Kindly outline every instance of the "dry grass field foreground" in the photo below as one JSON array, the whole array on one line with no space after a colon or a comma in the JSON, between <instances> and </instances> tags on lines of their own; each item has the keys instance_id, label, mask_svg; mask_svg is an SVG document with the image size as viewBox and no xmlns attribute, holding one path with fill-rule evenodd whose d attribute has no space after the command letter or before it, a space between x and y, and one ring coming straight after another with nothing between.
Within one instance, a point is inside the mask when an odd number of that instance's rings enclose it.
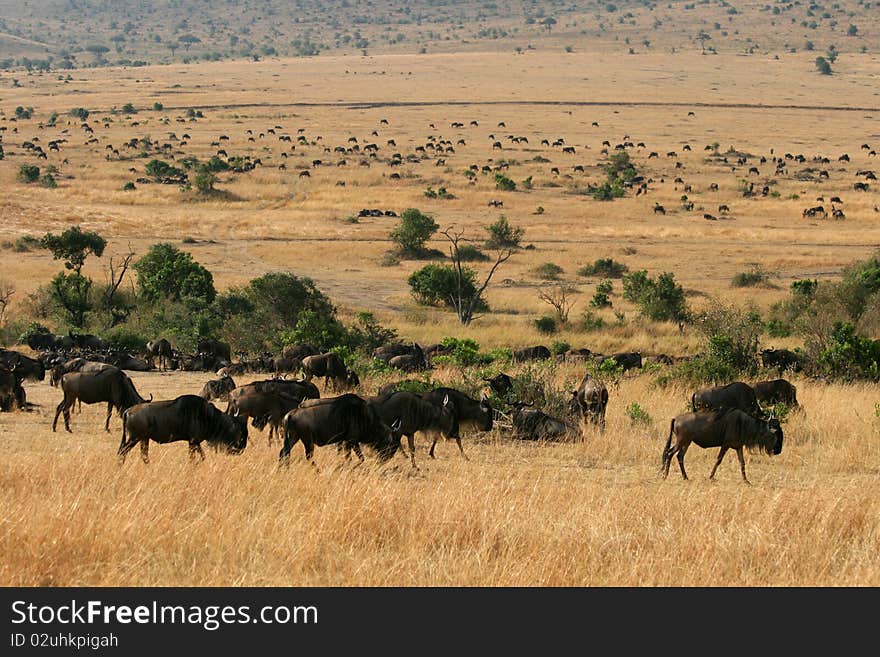
<instances>
[{"instance_id":1,"label":"dry grass field foreground","mask_svg":"<svg viewBox=\"0 0 880 657\"><path fill-rule=\"evenodd\" d=\"M536 299L536 266L551 260L580 291L574 313L585 311L596 280L576 276L577 267L608 256L651 274L672 270L695 305L717 298L763 308L784 295L794 277L834 278L844 265L869 256L880 241L877 186L855 193L856 172L878 162L860 144L880 145L877 57L844 53L830 78L817 75L810 56L644 55L635 60L606 55L524 53L330 58L75 71L67 83L53 75L23 77L23 88L4 89L0 103L5 159L0 162L0 221L6 241L77 225L109 238L108 255L133 247L141 255L153 241L201 240L184 246L213 273L219 290L273 270L311 276L345 313L368 309L406 338L433 342L444 336L472 337L486 348L544 343L529 321L548 309ZM686 459L692 481L682 482L674 466L667 482L657 476L670 418L684 411L690 391L659 390L641 375L612 390L605 436L586 431L578 443L544 445L515 443L503 429L465 437L466 462L452 443L439 445L433 461L420 440L416 474L402 456L379 468L373 459L355 469L328 447L317 451L318 472L305 463L299 447L288 472L277 472L277 450L256 432L241 457L209 454L204 464L190 465L184 445L152 446L153 463L115 463L121 421L114 417L110 436L101 431L103 409L85 407L71 434L50 432L59 392L44 383L25 385L36 412L0 414L4 456L0 464L0 583L7 585L572 585L847 586L880 585L880 497L875 385L827 385L794 378L805 412L787 421L782 455L747 457L752 487L742 484L735 457L728 455L714 484L706 480L716 453L692 447ZM362 208L402 209L415 206L476 236L503 211L534 246L506 262L486 297L494 312L462 329L448 312L416 308L409 296L405 278L423 262L380 267L394 219L346 220ZM171 131L188 145L173 142L169 155L211 157L222 134L227 153L261 157L265 165L243 175L220 175L224 198L198 201L171 185L145 184L123 193L149 161L121 148L133 136L168 144ZM588 334L574 328L555 337L599 351L692 352L702 344L694 331L639 323L615 281L614 308L627 314L624 326ZM603 203L576 192L602 179L602 140L615 144L628 136L646 147L627 149L640 171L654 179L649 194ZM62 268L47 252L1 249L0 278L15 281L14 315L26 295ZM163 399L198 390L209 374L132 374L139 390ZM472 164L495 165L505 158L519 191L499 192L487 175L468 186L462 171ZM432 158L389 168L390 153L413 154L432 135L456 144L439 167ZM347 146L349 136L381 146L370 168L347 154L344 167L324 147ZM58 166L58 188L49 190L15 181L24 163ZM730 278L758 263L775 275L772 288L732 289ZM803 219L802 209L840 194L846 220ZM752 155L746 168L708 158L704 146L715 142ZM772 150L805 155L782 175L756 159ZM39 161L21 143L38 136L43 147L65 130L69 142ZM752 164L761 168L750 180L780 193L746 198L738 191ZM257 135L277 125L294 137L301 126L308 140L300 147ZM649 427L633 427L623 409L636 400L654 419ZM87 107L96 142L65 115L72 107ZM693 211L682 209L679 176L692 187ZM560 137L577 150L573 157L539 142ZM444 185L456 199L426 199L424 189ZM102 280L104 262L92 257L84 273ZM18 105L35 107L32 120L11 121ZM129 101L141 109L135 116L109 113ZM730 205L729 217L706 221L721 203ZM186 109L203 110L204 118L189 122ZM583 372L563 369L566 385ZM45 126L52 111L60 114L56 128ZM528 135L528 143L513 143L507 135ZM486 206L493 197L504 201L503 210ZM666 206L666 216L652 213L655 202Z\"/></svg>"},{"instance_id":2,"label":"dry grass field foreground","mask_svg":"<svg viewBox=\"0 0 880 657\"><path fill-rule=\"evenodd\" d=\"M41 406L35 411L0 415L4 455L0 468L0 549L5 556L0 567L2 585L535 586L880 586L880 465L874 385L827 386L794 378L805 411L785 424L785 444L780 456L746 455L751 486L742 483L735 455L728 454L713 484L707 477L717 452L692 446L686 458L690 481L682 481L675 464L667 481L659 477L660 456L671 417L683 411L688 393L657 390L645 376L626 379L612 392L605 436L585 428L582 442L559 444L525 443L511 439L507 430L465 434L463 460L453 442L438 444L435 461L428 458L426 441L417 437L417 473L401 455L381 467L369 449L365 464L355 468L330 446L316 449L316 469L305 462L301 445L294 448L289 471L277 469L278 444L267 446L267 434L251 430L248 448L238 457L208 451L204 463L189 463L185 444L151 445L151 464L142 464L136 450L121 468L116 460L121 420L113 417L110 435L103 432L103 408L86 406L72 418L73 434L51 432L51 422L60 393L45 383L27 385L29 398ZM197 390L210 375L194 373L132 373L139 391L165 398ZM635 399L655 418L650 426L633 427L623 409Z\"/></svg>"}]
</instances>

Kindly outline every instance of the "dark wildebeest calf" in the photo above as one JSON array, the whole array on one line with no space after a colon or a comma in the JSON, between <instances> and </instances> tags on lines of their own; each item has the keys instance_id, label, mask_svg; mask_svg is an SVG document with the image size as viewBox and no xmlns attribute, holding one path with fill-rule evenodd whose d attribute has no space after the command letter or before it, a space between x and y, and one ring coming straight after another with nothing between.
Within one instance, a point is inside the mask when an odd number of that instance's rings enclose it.
<instances>
[{"instance_id":1,"label":"dark wildebeest calf","mask_svg":"<svg viewBox=\"0 0 880 657\"><path fill-rule=\"evenodd\" d=\"M173 400L136 404L123 413L123 433L118 452L120 464L124 462L126 454L140 441L143 463L149 463L148 449L149 439L161 444L183 440L188 442L190 458L199 455L203 461L205 457L200 443L206 441L216 447L222 447L229 453L238 454L246 448L248 433L246 418L231 416L222 412L205 399L195 395L183 395Z\"/></svg>"},{"instance_id":2,"label":"dark wildebeest calf","mask_svg":"<svg viewBox=\"0 0 880 657\"><path fill-rule=\"evenodd\" d=\"M586 373L577 389L571 392L570 410L572 414L588 420L598 427L603 433L605 429L605 417L609 396L606 386L592 377L589 373Z\"/></svg>"},{"instance_id":3,"label":"dark wildebeest calf","mask_svg":"<svg viewBox=\"0 0 880 657\"><path fill-rule=\"evenodd\" d=\"M731 408L738 408L757 418L762 418L766 415L759 406L755 392L751 386L742 382L734 382L727 385L704 388L693 393L691 400L691 410L695 412L701 410L719 410Z\"/></svg>"},{"instance_id":4,"label":"dark wildebeest calf","mask_svg":"<svg viewBox=\"0 0 880 657\"><path fill-rule=\"evenodd\" d=\"M734 449L739 459L743 480L748 483L745 470L745 462L742 450L744 446L751 451L764 451L769 455L779 455L782 449L783 433L779 421L774 418L768 420L758 419L739 409L729 408L721 410L704 411L680 415L672 419L668 438L663 451L661 469L663 476L667 477L673 455L677 457L683 478L687 479L684 463L685 453L692 442L703 448L721 447L709 479L713 479L727 449Z\"/></svg>"}]
</instances>

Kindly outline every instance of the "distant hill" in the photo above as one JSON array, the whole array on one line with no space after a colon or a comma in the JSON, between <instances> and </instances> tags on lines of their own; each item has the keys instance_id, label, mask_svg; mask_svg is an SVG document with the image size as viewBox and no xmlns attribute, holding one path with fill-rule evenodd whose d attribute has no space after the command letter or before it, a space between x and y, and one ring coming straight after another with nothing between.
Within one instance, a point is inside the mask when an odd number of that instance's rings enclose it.
<instances>
[{"instance_id":1,"label":"distant hill","mask_svg":"<svg viewBox=\"0 0 880 657\"><path fill-rule=\"evenodd\" d=\"M880 2L848 0L831 3L713 0L654 2L647 0L528 0L519 2L458 0L159 0L145 3L141 0L0 0L0 68L33 68L46 70L109 65L141 65L177 61L354 54L484 51L527 49L566 51L609 51L635 55L654 51L697 50L705 52L772 53L808 50L824 53L833 45L838 53L875 52L880 48Z\"/></svg>"}]
</instances>

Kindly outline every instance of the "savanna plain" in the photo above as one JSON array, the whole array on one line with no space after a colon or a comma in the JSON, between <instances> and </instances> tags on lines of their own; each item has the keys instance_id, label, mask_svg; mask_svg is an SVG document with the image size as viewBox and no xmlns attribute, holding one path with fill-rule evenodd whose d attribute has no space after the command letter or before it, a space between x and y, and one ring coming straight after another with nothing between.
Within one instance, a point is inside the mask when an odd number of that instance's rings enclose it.
<instances>
[{"instance_id":1,"label":"savanna plain","mask_svg":"<svg viewBox=\"0 0 880 657\"><path fill-rule=\"evenodd\" d=\"M104 257L88 259L83 273L103 280L108 258L171 241L212 272L217 290L243 285L260 274L286 271L313 279L347 321L366 310L406 340L429 344L448 336L473 339L484 349L564 342L598 352L691 355L703 348L703 336L690 325L645 320L614 280L610 310L588 305L602 277L577 273L583 266L605 257L653 275L672 271L694 310L725 303L766 313L798 279L837 280L846 265L872 256L880 243L880 185L857 191L858 171L877 168L880 139L880 62L875 52L842 52L830 77L816 72L814 51L701 52L700 44L638 52L591 51L586 42L574 48L328 54L38 72L0 71L0 125L5 156L0 162L0 230L5 243L78 226L108 239ZM606 431L582 424L577 439L560 443L515 440L502 414L491 431L464 433L464 459L453 441L439 443L432 460L425 438L416 438L418 470L399 454L383 465L371 454L357 467L330 446L317 449L314 467L295 446L289 469L278 468L278 445L253 428L245 452L233 457L208 450L205 462L191 464L183 444L151 445L151 463L116 463L120 418L103 431L104 405L84 405L68 433L50 427L62 392L45 381L24 383L32 410L0 413L0 584L8 586L880 586L880 449L876 383L823 380L788 372L803 410L787 415L781 455L746 454L750 485L743 483L735 456L728 453L714 482L707 479L718 451L690 447L685 482L674 464L665 481L659 467L671 417L687 412L692 387L657 384L657 368L628 371L610 385ZM406 278L427 262L386 258L397 217L357 215L372 208L396 212L415 207L479 245L500 215L525 230L521 248L499 267L484 295L490 309L463 326L450 310L416 304ZM209 196L142 179L148 159L210 158L220 150L261 163L245 173L220 172ZM45 250L0 249L0 279L15 286L7 318L29 312L27 298L63 267ZM604 166L622 143L649 190L602 202L583 191L606 180ZM161 400L199 391L213 372L129 372L139 392ZM538 293L563 285L572 301L571 320L548 338L533 322L550 311ZM563 393L577 385L584 373L583 363L542 364L545 380ZM17 176L21 165L55 166L55 188L23 183ZM406 374L361 375L360 395ZM760 269L767 277L758 287L733 287L736 274ZM801 338L763 335L760 347L798 348ZM436 381L459 382L462 372L447 363L429 372ZM55 138L67 140L41 160L21 143L46 144ZM605 323L591 328L575 318L590 310ZM438 231L427 245L447 254L449 243ZM517 183L512 192L497 188L498 171ZM824 204L828 217L803 216L804 209ZM838 197L844 218L832 218L830 197ZM76 106L90 109L86 122L67 114ZM637 422L627 410L635 402L648 416ZM34 108L31 117L14 119L17 106ZM492 263L470 263L481 280ZM362 147L373 142L379 148L371 159ZM512 377L535 364L508 367ZM425 193L443 187L451 199ZM5 345L34 356L25 345Z\"/></svg>"}]
</instances>

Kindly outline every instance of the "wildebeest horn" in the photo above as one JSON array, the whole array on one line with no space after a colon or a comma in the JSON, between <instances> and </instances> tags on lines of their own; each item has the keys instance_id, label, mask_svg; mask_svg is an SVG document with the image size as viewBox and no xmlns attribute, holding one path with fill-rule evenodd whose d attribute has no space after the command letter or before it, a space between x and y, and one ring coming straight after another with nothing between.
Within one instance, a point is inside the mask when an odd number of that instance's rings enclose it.
<instances>
[{"instance_id":1,"label":"wildebeest horn","mask_svg":"<svg viewBox=\"0 0 880 657\"><path fill-rule=\"evenodd\" d=\"M398 418L392 423L391 427L392 431L397 432L400 428L402 424L402 422L400 418Z\"/></svg>"},{"instance_id":2,"label":"wildebeest horn","mask_svg":"<svg viewBox=\"0 0 880 657\"><path fill-rule=\"evenodd\" d=\"M149 402L150 404L153 400L153 395L154 394L150 393Z\"/></svg>"},{"instance_id":3,"label":"wildebeest horn","mask_svg":"<svg viewBox=\"0 0 880 657\"><path fill-rule=\"evenodd\" d=\"M236 408L235 412L233 415L233 417L238 417L240 414L240 409L238 408Z\"/></svg>"},{"instance_id":4,"label":"wildebeest horn","mask_svg":"<svg viewBox=\"0 0 880 657\"><path fill-rule=\"evenodd\" d=\"M483 403L487 402L489 399L489 398L485 393L481 393L481 395L480 402Z\"/></svg>"},{"instance_id":5,"label":"wildebeest horn","mask_svg":"<svg viewBox=\"0 0 880 657\"><path fill-rule=\"evenodd\" d=\"M449 403L449 396L450 395L446 394L443 401L443 406L447 406Z\"/></svg>"}]
</instances>

